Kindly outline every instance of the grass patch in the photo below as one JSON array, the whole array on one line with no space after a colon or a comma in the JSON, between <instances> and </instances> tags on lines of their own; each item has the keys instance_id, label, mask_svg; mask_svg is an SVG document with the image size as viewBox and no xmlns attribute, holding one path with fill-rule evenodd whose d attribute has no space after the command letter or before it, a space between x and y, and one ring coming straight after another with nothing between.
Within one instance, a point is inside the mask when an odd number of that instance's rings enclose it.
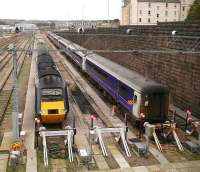
<instances>
[{"instance_id":1,"label":"grass patch","mask_svg":"<svg viewBox=\"0 0 200 172\"><path fill-rule=\"evenodd\" d=\"M188 160L190 161L199 160L200 160L200 155L196 153L192 153L192 152L185 148L184 147L184 151L182 152L179 151L180 154Z\"/></svg>"},{"instance_id":2,"label":"grass patch","mask_svg":"<svg viewBox=\"0 0 200 172\"><path fill-rule=\"evenodd\" d=\"M7 168L7 172L26 172L26 164L22 165L19 165L15 167L8 166Z\"/></svg>"},{"instance_id":3,"label":"grass patch","mask_svg":"<svg viewBox=\"0 0 200 172\"><path fill-rule=\"evenodd\" d=\"M52 168L50 160L49 159L49 163L48 167L46 167L44 166L43 157L43 151L39 149L37 149L37 168L38 172L51 172L52 170Z\"/></svg>"}]
</instances>

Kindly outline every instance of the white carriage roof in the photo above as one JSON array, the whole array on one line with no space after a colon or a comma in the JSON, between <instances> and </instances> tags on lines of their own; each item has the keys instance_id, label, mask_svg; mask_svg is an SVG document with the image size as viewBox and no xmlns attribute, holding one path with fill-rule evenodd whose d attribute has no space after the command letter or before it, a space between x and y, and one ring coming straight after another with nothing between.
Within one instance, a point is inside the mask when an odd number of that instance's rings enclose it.
<instances>
[{"instance_id":1,"label":"white carriage roof","mask_svg":"<svg viewBox=\"0 0 200 172\"><path fill-rule=\"evenodd\" d=\"M162 90L162 91L166 90L166 87L152 80L148 79L141 75L116 63L101 56L97 54L93 53L89 53L86 57L87 59L93 63L98 66L102 69L128 86L132 88L138 92L141 92L145 90L158 90L156 91ZM83 50L88 50L70 41L63 38L61 38L63 43L64 42L70 49ZM81 52L77 53L78 51L76 53L80 55L85 56L85 53Z\"/></svg>"},{"instance_id":2,"label":"white carriage roof","mask_svg":"<svg viewBox=\"0 0 200 172\"><path fill-rule=\"evenodd\" d=\"M149 79L148 79L141 75L120 65L101 56L97 54L91 54L87 56L87 59L104 70L108 73L109 73L113 76L127 85L137 91L140 92L147 87L157 87L155 88L163 87L163 85L157 83Z\"/></svg>"}]
</instances>

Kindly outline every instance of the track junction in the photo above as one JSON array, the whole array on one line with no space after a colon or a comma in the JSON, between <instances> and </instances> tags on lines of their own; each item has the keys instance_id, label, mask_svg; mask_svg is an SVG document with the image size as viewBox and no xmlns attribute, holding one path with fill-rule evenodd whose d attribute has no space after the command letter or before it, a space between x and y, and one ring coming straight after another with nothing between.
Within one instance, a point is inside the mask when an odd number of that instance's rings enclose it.
<instances>
[{"instance_id":1,"label":"track junction","mask_svg":"<svg viewBox=\"0 0 200 172\"><path fill-rule=\"evenodd\" d=\"M24 91L25 96L20 99L25 99L22 104L20 111L23 112L20 130L26 133L20 138L20 142L24 145L26 151L23 152L24 163L16 168L19 171L108 171L121 171L125 170L132 171L165 171L169 170L182 171L186 170L198 171L200 157L197 150L193 151L183 144L187 141L196 144L198 140L194 137L190 136L185 137L184 131L176 127L175 123L179 123L179 120L174 120L174 116L168 119L171 123L166 123L151 125L146 124L141 128L134 127L132 122L120 107L116 108L112 100L110 101L107 95L96 83L91 81L92 79L82 72L78 66L70 59L69 54L64 52L62 48L57 47L49 39L46 34L36 34L34 40L31 36L23 35L17 39L12 38L19 50L17 54L18 78L23 69L28 73L29 80L23 81L27 86ZM48 46L49 51L63 79L68 87L68 98L70 110L66 119L61 126L62 130L54 126L50 129L46 126L46 131L42 130L41 126L38 128L34 115L35 89L35 77L36 59L38 55L37 44L38 39L42 39ZM3 137L1 144L0 151L10 151L10 144L13 142L11 134L11 115L12 108L11 99L13 86L12 75L12 56L7 51L0 56L0 74L2 79L0 84L1 108L1 134ZM163 130L167 139L163 141L155 130L159 131ZM187 125L198 132L198 126L194 125L199 121L192 121L193 126L187 123ZM25 69L23 66L28 57L29 59L29 69ZM184 117L187 122L191 115L189 110ZM3 153L2 157L8 161L8 153ZM31 61L29 51L32 46L32 50ZM37 128L41 136L37 136ZM173 116L178 112L173 111ZM37 139L38 145L35 144ZM145 127L146 131L142 131ZM155 140L151 140L152 136ZM176 142L172 139L173 136Z\"/></svg>"}]
</instances>

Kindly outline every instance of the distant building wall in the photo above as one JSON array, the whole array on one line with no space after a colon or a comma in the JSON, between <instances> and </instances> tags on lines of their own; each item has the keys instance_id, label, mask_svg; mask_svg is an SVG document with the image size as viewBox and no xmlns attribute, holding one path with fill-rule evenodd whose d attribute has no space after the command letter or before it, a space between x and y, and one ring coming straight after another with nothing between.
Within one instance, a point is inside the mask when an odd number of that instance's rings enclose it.
<instances>
[{"instance_id":1,"label":"distant building wall","mask_svg":"<svg viewBox=\"0 0 200 172\"><path fill-rule=\"evenodd\" d=\"M181 4L180 9L181 13L180 11L181 14L180 15L180 21L184 21L187 17L190 9L195 0L180 0Z\"/></svg>"},{"instance_id":2,"label":"distant building wall","mask_svg":"<svg viewBox=\"0 0 200 172\"><path fill-rule=\"evenodd\" d=\"M38 29L36 25L35 24L27 23L18 23L16 24L15 25L15 29L17 27L22 31L28 31L37 30Z\"/></svg>"},{"instance_id":3,"label":"distant building wall","mask_svg":"<svg viewBox=\"0 0 200 172\"><path fill-rule=\"evenodd\" d=\"M150 4L146 2L140 2L138 5L138 19L137 24L150 25L158 24L156 23L159 22L179 21L180 11L180 4L178 3L158 3L160 2L154 3L150 3Z\"/></svg>"},{"instance_id":4,"label":"distant building wall","mask_svg":"<svg viewBox=\"0 0 200 172\"><path fill-rule=\"evenodd\" d=\"M123 7L122 6L122 11L123 15L122 16L121 25L129 25L130 23L130 4L127 5Z\"/></svg>"},{"instance_id":5,"label":"distant building wall","mask_svg":"<svg viewBox=\"0 0 200 172\"><path fill-rule=\"evenodd\" d=\"M195 0L164 0L166 1L160 0L131 0L127 2L122 6L122 12L121 25L156 25L158 21L159 22L169 22L184 21L188 14L190 8L194 1Z\"/></svg>"}]
</instances>

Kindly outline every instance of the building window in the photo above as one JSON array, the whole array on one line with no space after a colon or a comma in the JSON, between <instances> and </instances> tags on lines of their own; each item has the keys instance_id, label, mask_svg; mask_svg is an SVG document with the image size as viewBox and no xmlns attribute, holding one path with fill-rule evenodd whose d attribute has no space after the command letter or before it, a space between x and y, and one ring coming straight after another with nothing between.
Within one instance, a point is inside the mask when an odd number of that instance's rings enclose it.
<instances>
[{"instance_id":1,"label":"building window","mask_svg":"<svg viewBox=\"0 0 200 172\"><path fill-rule=\"evenodd\" d=\"M150 18L148 18L148 23L150 23Z\"/></svg>"},{"instance_id":2,"label":"building window","mask_svg":"<svg viewBox=\"0 0 200 172\"><path fill-rule=\"evenodd\" d=\"M151 3L149 1L148 7L151 8Z\"/></svg>"},{"instance_id":3,"label":"building window","mask_svg":"<svg viewBox=\"0 0 200 172\"><path fill-rule=\"evenodd\" d=\"M166 3L166 8L168 8L168 3Z\"/></svg>"},{"instance_id":4,"label":"building window","mask_svg":"<svg viewBox=\"0 0 200 172\"><path fill-rule=\"evenodd\" d=\"M174 11L174 15L176 16L176 11Z\"/></svg>"},{"instance_id":5,"label":"building window","mask_svg":"<svg viewBox=\"0 0 200 172\"><path fill-rule=\"evenodd\" d=\"M148 14L151 15L151 11L148 11Z\"/></svg>"},{"instance_id":6,"label":"building window","mask_svg":"<svg viewBox=\"0 0 200 172\"><path fill-rule=\"evenodd\" d=\"M140 10L140 14L142 14L142 10Z\"/></svg>"},{"instance_id":7,"label":"building window","mask_svg":"<svg viewBox=\"0 0 200 172\"><path fill-rule=\"evenodd\" d=\"M175 3L174 8L177 8L177 5Z\"/></svg>"},{"instance_id":8,"label":"building window","mask_svg":"<svg viewBox=\"0 0 200 172\"><path fill-rule=\"evenodd\" d=\"M165 11L165 16L168 16L168 11Z\"/></svg>"},{"instance_id":9,"label":"building window","mask_svg":"<svg viewBox=\"0 0 200 172\"><path fill-rule=\"evenodd\" d=\"M143 19L139 18L139 22L142 22L142 20Z\"/></svg>"},{"instance_id":10,"label":"building window","mask_svg":"<svg viewBox=\"0 0 200 172\"><path fill-rule=\"evenodd\" d=\"M183 11L185 11L185 7L183 5L182 10Z\"/></svg>"},{"instance_id":11,"label":"building window","mask_svg":"<svg viewBox=\"0 0 200 172\"><path fill-rule=\"evenodd\" d=\"M157 14L157 18L159 18L159 14Z\"/></svg>"},{"instance_id":12,"label":"building window","mask_svg":"<svg viewBox=\"0 0 200 172\"><path fill-rule=\"evenodd\" d=\"M157 10L159 10L159 6L157 6Z\"/></svg>"}]
</instances>

